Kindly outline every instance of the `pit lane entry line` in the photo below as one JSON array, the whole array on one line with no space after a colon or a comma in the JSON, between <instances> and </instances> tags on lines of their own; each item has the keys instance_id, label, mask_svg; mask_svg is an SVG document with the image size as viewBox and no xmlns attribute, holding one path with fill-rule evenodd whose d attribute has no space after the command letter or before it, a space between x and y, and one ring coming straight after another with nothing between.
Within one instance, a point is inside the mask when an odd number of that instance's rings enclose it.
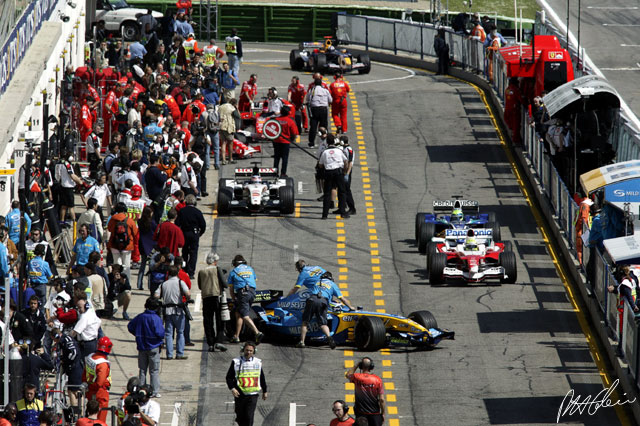
<instances>
[{"instance_id":1,"label":"pit lane entry line","mask_svg":"<svg viewBox=\"0 0 640 426\"><path fill-rule=\"evenodd\" d=\"M586 338L589 349L605 387L610 387L612 382L604 362L605 356L600 354L599 344L592 331L588 321L575 294L580 291L575 288L575 284L570 280L564 264L561 260L551 236L551 232L548 230L538 206L533 202L533 198L525 182L519 167L516 162L513 153L497 120L483 90L474 84L455 77L448 76L471 86L478 92L496 131L511 167L525 199L528 204L555 266L555 267L576 314L581 329ZM629 426L633 424L621 406L616 404L615 409L618 418L623 426ZM620 393L616 389L611 395L611 400L620 400Z\"/></svg>"}]
</instances>

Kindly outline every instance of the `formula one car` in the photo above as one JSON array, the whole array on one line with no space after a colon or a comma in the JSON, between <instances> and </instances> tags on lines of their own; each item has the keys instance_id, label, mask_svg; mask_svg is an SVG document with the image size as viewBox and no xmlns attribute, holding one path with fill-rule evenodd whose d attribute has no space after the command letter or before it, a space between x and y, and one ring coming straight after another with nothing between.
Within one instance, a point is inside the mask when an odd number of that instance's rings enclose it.
<instances>
[{"instance_id":1,"label":"formula one car","mask_svg":"<svg viewBox=\"0 0 640 426\"><path fill-rule=\"evenodd\" d=\"M290 65L292 70L297 71L308 71L319 72L323 74L330 73L337 71L348 72L357 70L359 74L368 74L371 69L371 63L368 54L361 54L355 57L346 49L336 47L338 42L330 37L326 37L324 41L310 42L301 42L298 49L291 50L290 55Z\"/></svg>"},{"instance_id":2,"label":"formula one car","mask_svg":"<svg viewBox=\"0 0 640 426\"><path fill-rule=\"evenodd\" d=\"M474 230L473 242L465 241L460 243L461 230L446 229L444 242L429 242L427 249L427 266L430 284L438 284L448 280L463 280L469 283L483 282L489 280L497 280L501 283L515 283L517 279L516 257L512 250L511 242L497 243L492 240L492 229L480 229Z\"/></svg>"},{"instance_id":3,"label":"formula one car","mask_svg":"<svg viewBox=\"0 0 640 426\"><path fill-rule=\"evenodd\" d=\"M407 317L361 310L351 311L346 306L339 303L331 303L327 316L330 333L338 345L355 345L359 350L374 351L384 347L403 347L432 348L443 339L454 339L454 332L438 328L436 318L429 311L415 311ZM254 323L268 338L295 341L299 340L303 313L306 300L311 294L308 289L303 289L288 297L282 298L283 292L279 290L265 290L256 292L256 297L251 314ZM325 342L326 338L315 318L309 325L307 340L313 342Z\"/></svg>"},{"instance_id":4,"label":"formula one car","mask_svg":"<svg viewBox=\"0 0 640 426\"><path fill-rule=\"evenodd\" d=\"M256 162L253 168L243 168L235 169L235 179L223 178L219 180L219 186L217 202L217 211L219 215L228 215L234 210L240 209L253 213L265 212L271 210L279 210L281 214L293 214L295 209L294 190L294 180L290 178L279 178L277 168L259 168Z\"/></svg>"},{"instance_id":5,"label":"formula one car","mask_svg":"<svg viewBox=\"0 0 640 426\"><path fill-rule=\"evenodd\" d=\"M267 102L265 97L263 101L252 102L250 111L241 113L242 125L242 129L236 132L235 136L244 142L248 143L253 142L269 141L269 137L263 133L264 126L268 120L274 119L273 116L266 115L267 109ZM284 105L290 107L290 117L295 120L295 106L285 99L280 98L283 104Z\"/></svg>"},{"instance_id":6,"label":"formula one car","mask_svg":"<svg viewBox=\"0 0 640 426\"><path fill-rule=\"evenodd\" d=\"M462 230L483 228L492 229L494 241L501 241L500 227L493 212L479 214L479 201L459 199L459 196L454 196L455 200L437 200L433 201L433 207L434 213L417 213L415 219L415 237L420 253L425 254L427 245L436 236L443 237L445 229L455 229Z\"/></svg>"}]
</instances>

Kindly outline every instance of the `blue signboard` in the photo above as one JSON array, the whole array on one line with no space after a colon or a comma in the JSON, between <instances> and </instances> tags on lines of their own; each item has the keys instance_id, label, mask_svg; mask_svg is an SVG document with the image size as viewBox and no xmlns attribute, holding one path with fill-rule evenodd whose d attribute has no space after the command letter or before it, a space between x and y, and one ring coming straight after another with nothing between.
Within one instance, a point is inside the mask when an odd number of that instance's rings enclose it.
<instances>
[{"instance_id":1,"label":"blue signboard","mask_svg":"<svg viewBox=\"0 0 640 426\"><path fill-rule=\"evenodd\" d=\"M26 7L25 11L6 41L0 52L0 94L4 93L10 82L12 77L41 26L42 22L48 20L57 3L57 0L37 0L32 2Z\"/></svg>"},{"instance_id":2,"label":"blue signboard","mask_svg":"<svg viewBox=\"0 0 640 426\"><path fill-rule=\"evenodd\" d=\"M624 181L611 184L605 186L605 199L611 203L640 203L640 179L630 179Z\"/></svg>"}]
</instances>

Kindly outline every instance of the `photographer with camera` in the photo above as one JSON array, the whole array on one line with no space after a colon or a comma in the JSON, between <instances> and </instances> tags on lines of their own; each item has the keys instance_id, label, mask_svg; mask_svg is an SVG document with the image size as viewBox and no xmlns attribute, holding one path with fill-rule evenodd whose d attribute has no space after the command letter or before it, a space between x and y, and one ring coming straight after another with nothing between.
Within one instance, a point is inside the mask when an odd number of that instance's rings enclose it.
<instances>
[{"instance_id":1,"label":"photographer with camera","mask_svg":"<svg viewBox=\"0 0 640 426\"><path fill-rule=\"evenodd\" d=\"M124 420L138 419L142 425L157 426L159 422L161 412L160 405L156 402L151 400L153 390L152 386L145 384L134 390L130 395L125 398L125 407L126 415Z\"/></svg>"},{"instance_id":2,"label":"photographer with camera","mask_svg":"<svg viewBox=\"0 0 640 426\"><path fill-rule=\"evenodd\" d=\"M123 319L130 320L127 310L132 297L131 292L132 291L129 279L125 273L123 265L113 264L111 267L111 272L108 276L110 284L108 299L112 301L118 300L118 307L122 307L123 311L122 313Z\"/></svg>"}]
</instances>

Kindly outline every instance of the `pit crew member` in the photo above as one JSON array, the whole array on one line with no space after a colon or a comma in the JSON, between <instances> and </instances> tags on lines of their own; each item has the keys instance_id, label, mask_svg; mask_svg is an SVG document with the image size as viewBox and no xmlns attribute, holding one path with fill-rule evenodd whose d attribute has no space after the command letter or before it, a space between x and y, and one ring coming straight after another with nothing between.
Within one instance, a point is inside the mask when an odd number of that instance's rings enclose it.
<instances>
[{"instance_id":1,"label":"pit crew member","mask_svg":"<svg viewBox=\"0 0 640 426\"><path fill-rule=\"evenodd\" d=\"M256 344L259 344L264 336L257 328L252 320L249 316L249 312L252 304L255 298L256 283L257 279L253 268L249 266L243 256L239 254L234 257L232 264L235 268L229 273L227 283L234 288L231 293L232 299L236 307L235 311L236 319L236 330L234 335L231 339L231 343L239 343L239 337L243 324L246 324L256 334Z\"/></svg>"},{"instance_id":2,"label":"pit crew member","mask_svg":"<svg viewBox=\"0 0 640 426\"><path fill-rule=\"evenodd\" d=\"M343 80L343 75L341 71L337 71L334 76L335 81L330 86L330 91L333 101L331 104L331 113L337 130L336 134L346 133L348 125L347 124L347 95L350 91L350 87L348 83Z\"/></svg>"},{"instance_id":3,"label":"pit crew member","mask_svg":"<svg viewBox=\"0 0 640 426\"><path fill-rule=\"evenodd\" d=\"M239 98L238 104L238 108L239 112L251 112L251 104L253 103L258 91L257 80L257 74L251 74L250 79L246 81L242 84L241 92Z\"/></svg>"},{"instance_id":4,"label":"pit crew member","mask_svg":"<svg viewBox=\"0 0 640 426\"><path fill-rule=\"evenodd\" d=\"M304 85L300 83L299 77L293 76L291 82L288 88L288 101L294 105L296 112L296 124L297 124L299 133L306 132L308 132L309 124L305 106L304 105L304 101L307 91Z\"/></svg>"},{"instance_id":5,"label":"pit crew member","mask_svg":"<svg viewBox=\"0 0 640 426\"><path fill-rule=\"evenodd\" d=\"M287 297L297 292L299 288L303 286L309 289L313 289L320 280L323 274L327 272L325 269L319 266L312 266L306 265L306 263L302 258L295 263L296 270L299 272L297 282L287 295Z\"/></svg>"},{"instance_id":6,"label":"pit crew member","mask_svg":"<svg viewBox=\"0 0 640 426\"><path fill-rule=\"evenodd\" d=\"M385 411L385 401L383 396L384 392L383 384L381 378L376 375L371 373L374 367L373 359L365 356L360 362L348 370L345 375L349 382L354 383L355 387L355 407L356 420L364 416L368 421L369 426L380 426L384 423ZM356 373L356 369L360 369L361 373Z\"/></svg>"}]
</instances>

